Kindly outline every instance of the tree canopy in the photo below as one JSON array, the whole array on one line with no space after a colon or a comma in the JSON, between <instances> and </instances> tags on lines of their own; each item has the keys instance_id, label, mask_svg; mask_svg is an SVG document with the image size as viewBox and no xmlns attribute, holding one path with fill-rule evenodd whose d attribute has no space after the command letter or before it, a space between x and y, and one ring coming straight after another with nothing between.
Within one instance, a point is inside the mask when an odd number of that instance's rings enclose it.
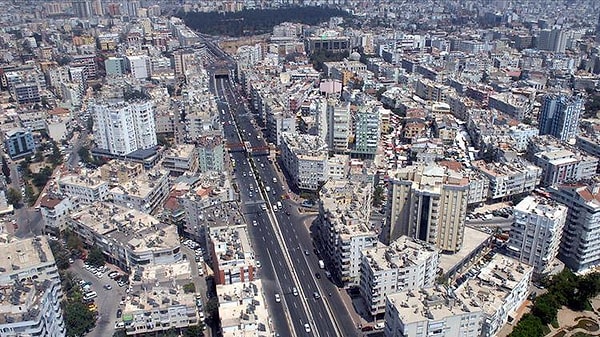
<instances>
[{"instance_id":1,"label":"tree canopy","mask_svg":"<svg viewBox=\"0 0 600 337\"><path fill-rule=\"evenodd\" d=\"M104 266L104 265L106 261L104 254L102 252L97 246L93 246L88 253L87 262L91 265L99 267L100 266Z\"/></svg>"},{"instance_id":2,"label":"tree canopy","mask_svg":"<svg viewBox=\"0 0 600 337\"><path fill-rule=\"evenodd\" d=\"M197 12L179 13L178 16L183 19L187 26L204 34L217 35L224 35L236 37L256 35L270 33L275 25L285 22L296 22L311 25L315 25L328 20L332 17L344 17L349 15L348 13L339 9L323 7L307 6L309 7L295 7L272 9L250 10L245 10L238 12L228 13L208 12L210 13Z\"/></svg>"}]
</instances>

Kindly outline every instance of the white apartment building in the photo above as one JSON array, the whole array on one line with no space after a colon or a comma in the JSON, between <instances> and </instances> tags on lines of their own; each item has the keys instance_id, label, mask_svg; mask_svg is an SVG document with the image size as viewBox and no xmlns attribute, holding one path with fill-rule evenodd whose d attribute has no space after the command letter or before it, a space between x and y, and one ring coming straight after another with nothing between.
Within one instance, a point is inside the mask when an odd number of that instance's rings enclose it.
<instances>
[{"instance_id":1,"label":"white apartment building","mask_svg":"<svg viewBox=\"0 0 600 337\"><path fill-rule=\"evenodd\" d=\"M157 145L157 141L152 102L138 102L128 103L124 102L116 103L98 103L89 105L89 110L94 119L94 126L93 131L96 144L100 150L107 151L114 155L126 155L139 149L148 149Z\"/></svg>"},{"instance_id":2,"label":"white apartment building","mask_svg":"<svg viewBox=\"0 0 600 337\"><path fill-rule=\"evenodd\" d=\"M369 105L359 107L358 111L354 115L354 145L351 152L356 155L370 158L374 156L378 148L381 132L381 120L379 110L381 106L374 104L367 104Z\"/></svg>"},{"instance_id":3,"label":"white apartment building","mask_svg":"<svg viewBox=\"0 0 600 337\"><path fill-rule=\"evenodd\" d=\"M422 166L410 166L399 169L391 177L388 201L390 242L403 235L431 243L443 251L450 252L456 252L460 250L463 244L464 226L468 201L469 181L467 177L446 167L434 165Z\"/></svg>"},{"instance_id":4,"label":"white apartment building","mask_svg":"<svg viewBox=\"0 0 600 337\"><path fill-rule=\"evenodd\" d=\"M524 160L520 160L509 163L503 163L497 162L491 163L487 163L482 160L471 162L473 168L482 173L489 181L489 188L488 197L491 199L498 199L514 195L531 192L535 189L539 182L542 174L542 169Z\"/></svg>"},{"instance_id":5,"label":"white apartment building","mask_svg":"<svg viewBox=\"0 0 600 337\"><path fill-rule=\"evenodd\" d=\"M377 234L369 226L369 218L371 211L372 184L353 180L345 180L337 181L329 180L322 188L320 192L319 224L315 231L316 242L332 275L346 285L358 285L360 280L360 269L362 258L362 250L369 248L376 247L378 243Z\"/></svg>"},{"instance_id":6,"label":"white apartment building","mask_svg":"<svg viewBox=\"0 0 600 337\"><path fill-rule=\"evenodd\" d=\"M328 179L337 180L346 179L348 175L350 168L349 163L350 159L348 155L343 155L335 154L328 158L327 163L327 167L326 178Z\"/></svg>"},{"instance_id":7,"label":"white apartment building","mask_svg":"<svg viewBox=\"0 0 600 337\"><path fill-rule=\"evenodd\" d=\"M345 154L348 149L348 143L351 129L350 118L351 120L350 111L350 106L347 102L343 102L333 99L328 99L325 113L326 119L326 125L322 125L326 128L326 142L330 151L337 154Z\"/></svg>"},{"instance_id":8,"label":"white apartment building","mask_svg":"<svg viewBox=\"0 0 600 337\"><path fill-rule=\"evenodd\" d=\"M125 56L126 64L126 68L131 74L131 76L137 79L145 79L151 76L151 60L149 56L145 55L139 55L135 56Z\"/></svg>"},{"instance_id":9,"label":"white apartment building","mask_svg":"<svg viewBox=\"0 0 600 337\"><path fill-rule=\"evenodd\" d=\"M137 269L130 280L132 289L126 298L122 307L122 316L117 319L117 326L125 330L126 335L154 334L159 335L164 331L189 327L199 324L203 315L202 310L196 307L196 293L186 293L183 289L183 285L189 283L192 276L192 272L189 262L182 261L165 265L146 265L143 269Z\"/></svg>"},{"instance_id":10,"label":"white apartment building","mask_svg":"<svg viewBox=\"0 0 600 337\"><path fill-rule=\"evenodd\" d=\"M600 185L597 181L592 183L584 183L556 185L550 188L552 198L564 204L568 209L568 213L560 249L559 254L560 260L564 262L566 266L575 272L583 272L600 265Z\"/></svg>"},{"instance_id":11,"label":"white apartment building","mask_svg":"<svg viewBox=\"0 0 600 337\"><path fill-rule=\"evenodd\" d=\"M198 161L199 171L202 172L214 171L221 172L225 169L225 160L224 160L226 151L224 146L223 137L219 135L206 135L198 138L196 148L198 152Z\"/></svg>"},{"instance_id":12,"label":"white apartment building","mask_svg":"<svg viewBox=\"0 0 600 337\"><path fill-rule=\"evenodd\" d=\"M79 175L75 174L70 174L62 177L58 180L59 191L73 198L78 202L88 204L105 200L108 196L109 184L101 179L96 175L87 171L85 171Z\"/></svg>"},{"instance_id":13,"label":"white apartment building","mask_svg":"<svg viewBox=\"0 0 600 337\"><path fill-rule=\"evenodd\" d=\"M236 284L255 281L256 267L255 255L248 236L246 225L242 224L240 225L233 225L217 226L208 228L208 250L211 254L212 266L216 284Z\"/></svg>"},{"instance_id":14,"label":"white apartment building","mask_svg":"<svg viewBox=\"0 0 600 337\"><path fill-rule=\"evenodd\" d=\"M3 290L3 294L0 298L0 335L4 337L36 336L51 337L62 337L67 336L61 306L62 290L59 275L52 253L45 236L26 239L9 241L0 245L0 286Z\"/></svg>"},{"instance_id":15,"label":"white apartment building","mask_svg":"<svg viewBox=\"0 0 600 337\"><path fill-rule=\"evenodd\" d=\"M435 283L438 270L439 258L438 250L430 244L412 239L406 236L402 236L387 246L367 249L362 252L362 260L360 280L360 293L371 315L375 316L385 314L385 296L401 291L432 287Z\"/></svg>"},{"instance_id":16,"label":"white apartment building","mask_svg":"<svg viewBox=\"0 0 600 337\"><path fill-rule=\"evenodd\" d=\"M573 182L592 177L596 175L596 170L598 166L598 158L581 153L577 153L566 149L560 149L556 149L540 152L535 154L533 158L533 163L542 168L541 184L545 186L550 186L556 184L561 184L567 182Z\"/></svg>"},{"instance_id":17,"label":"white apartment building","mask_svg":"<svg viewBox=\"0 0 600 337\"><path fill-rule=\"evenodd\" d=\"M169 171L161 169L152 169L154 170L144 172L137 176L133 179L119 184L109 190L108 197L115 205L135 209L142 212L151 213L155 211L164 201L167 197L169 192Z\"/></svg>"},{"instance_id":18,"label":"white apartment building","mask_svg":"<svg viewBox=\"0 0 600 337\"><path fill-rule=\"evenodd\" d=\"M507 247L510 255L519 261L534 267L534 273L540 275L544 274L549 271L551 264L558 254L560 244L567 215L567 208L555 201L539 196L528 196L522 200L519 204L514 207L514 222L511 228Z\"/></svg>"},{"instance_id":19,"label":"white apartment building","mask_svg":"<svg viewBox=\"0 0 600 337\"><path fill-rule=\"evenodd\" d=\"M196 172L198 168L198 154L195 145L191 144L176 144L175 146L166 150L163 154L163 159L162 166L169 171L171 175L180 175L187 172L192 174Z\"/></svg>"},{"instance_id":20,"label":"white apartment building","mask_svg":"<svg viewBox=\"0 0 600 337\"><path fill-rule=\"evenodd\" d=\"M41 198L39 205L41 217L44 223L44 232L53 234L53 235L57 236L66 229L66 222L68 215L75 207L69 198L64 198L45 196Z\"/></svg>"},{"instance_id":21,"label":"white apartment building","mask_svg":"<svg viewBox=\"0 0 600 337\"><path fill-rule=\"evenodd\" d=\"M302 190L307 190L316 191L319 187L327 178L327 172L328 152L326 144L317 136L293 133L281 133L281 158L284 167L290 176L293 184Z\"/></svg>"},{"instance_id":22,"label":"white apartment building","mask_svg":"<svg viewBox=\"0 0 600 337\"><path fill-rule=\"evenodd\" d=\"M216 290L219 302L219 310L220 324L224 337L253 336L270 336L274 334L271 328L269 312L266 306L266 300L263 296L264 292L261 280L255 280L250 282L222 285L217 285Z\"/></svg>"},{"instance_id":23,"label":"white apartment building","mask_svg":"<svg viewBox=\"0 0 600 337\"><path fill-rule=\"evenodd\" d=\"M385 337L428 337L432 336L441 337L453 337L457 336L476 337L493 337L517 310L527 298L533 268L510 258L500 255L495 255L490 262L484 266L475 278L469 279L463 283L455 290L438 287L418 291L410 290L388 295L386 302L385 327Z\"/></svg>"},{"instance_id":24,"label":"white apartment building","mask_svg":"<svg viewBox=\"0 0 600 337\"><path fill-rule=\"evenodd\" d=\"M152 216L134 209L130 209L103 202L99 202L84 207L79 211L72 213L68 221L68 227L81 238L84 243L90 246L95 245L99 247L108 258L108 261L128 271L137 266L152 264L168 265L181 260L182 256L179 239L176 226L163 223Z\"/></svg>"},{"instance_id":25,"label":"white apartment building","mask_svg":"<svg viewBox=\"0 0 600 337\"><path fill-rule=\"evenodd\" d=\"M512 126L508 129L508 133L514 141L514 143L512 143L513 147L516 151L522 152L526 151L529 140L534 137L538 136L539 130L537 127L525 124L520 124Z\"/></svg>"}]
</instances>

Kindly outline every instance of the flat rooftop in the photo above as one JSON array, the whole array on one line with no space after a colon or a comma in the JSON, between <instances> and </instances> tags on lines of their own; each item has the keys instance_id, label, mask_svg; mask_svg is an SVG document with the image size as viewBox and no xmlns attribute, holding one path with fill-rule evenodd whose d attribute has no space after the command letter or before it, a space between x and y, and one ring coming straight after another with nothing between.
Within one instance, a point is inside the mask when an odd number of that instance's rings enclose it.
<instances>
[{"instance_id":1,"label":"flat rooftop","mask_svg":"<svg viewBox=\"0 0 600 337\"><path fill-rule=\"evenodd\" d=\"M95 232L119 242L130 245L130 249L167 249L179 246L179 239L176 227L161 222L153 216L134 209L130 209L122 207L110 203L100 202L83 208L82 210L72 214L71 218L89 228Z\"/></svg>"},{"instance_id":2,"label":"flat rooftop","mask_svg":"<svg viewBox=\"0 0 600 337\"><path fill-rule=\"evenodd\" d=\"M466 258L474 251L488 240L491 236L491 235L473 228L465 226L464 235L463 245L461 249L457 253L453 254L440 254L440 261L439 266L443 271L444 273L447 272L460 263Z\"/></svg>"},{"instance_id":3,"label":"flat rooftop","mask_svg":"<svg viewBox=\"0 0 600 337\"><path fill-rule=\"evenodd\" d=\"M217 291L219 302L219 311L224 337L243 337L270 336L274 333L269 329L269 315L263 295L261 280L256 280L248 283L237 283L226 285L217 285Z\"/></svg>"}]
</instances>

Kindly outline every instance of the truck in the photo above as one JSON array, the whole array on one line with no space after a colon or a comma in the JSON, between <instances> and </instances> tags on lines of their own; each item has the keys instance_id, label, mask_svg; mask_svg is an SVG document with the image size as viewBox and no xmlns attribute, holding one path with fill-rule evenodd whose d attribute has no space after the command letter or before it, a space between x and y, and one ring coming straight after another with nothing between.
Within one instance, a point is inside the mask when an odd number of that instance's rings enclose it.
<instances>
[{"instance_id":1,"label":"truck","mask_svg":"<svg viewBox=\"0 0 600 337\"><path fill-rule=\"evenodd\" d=\"M323 260L319 260L318 263L319 263L319 267L322 269L326 268L325 267L324 262Z\"/></svg>"}]
</instances>

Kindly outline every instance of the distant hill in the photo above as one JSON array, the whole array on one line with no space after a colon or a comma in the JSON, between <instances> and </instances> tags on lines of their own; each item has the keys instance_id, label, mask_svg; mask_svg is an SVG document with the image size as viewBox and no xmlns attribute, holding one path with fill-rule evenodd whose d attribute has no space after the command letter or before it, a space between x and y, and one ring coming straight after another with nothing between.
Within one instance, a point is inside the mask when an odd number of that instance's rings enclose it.
<instances>
[{"instance_id":1,"label":"distant hill","mask_svg":"<svg viewBox=\"0 0 600 337\"><path fill-rule=\"evenodd\" d=\"M292 7L288 8L257 10L248 10L232 13L219 13L215 12L205 13L198 12L178 13L177 16L184 20L187 26L204 34L215 35L222 35L234 37L247 36L271 33L274 26L284 22L296 22L311 25L315 25L328 20L332 17L345 17L349 15L347 12L334 8L320 7Z\"/></svg>"}]
</instances>

